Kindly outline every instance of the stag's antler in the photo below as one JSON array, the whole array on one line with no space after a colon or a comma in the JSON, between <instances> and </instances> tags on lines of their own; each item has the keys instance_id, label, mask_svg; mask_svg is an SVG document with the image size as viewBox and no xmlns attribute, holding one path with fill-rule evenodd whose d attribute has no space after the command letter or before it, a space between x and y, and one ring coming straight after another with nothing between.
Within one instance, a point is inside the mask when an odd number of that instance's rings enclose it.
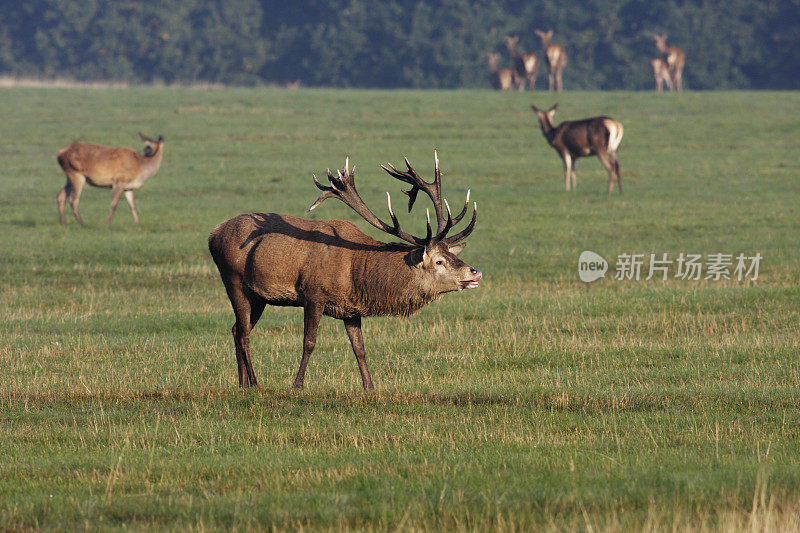
<instances>
[{"instance_id":1,"label":"stag's antler","mask_svg":"<svg viewBox=\"0 0 800 533\"><path fill-rule=\"evenodd\" d=\"M408 170L403 173L390 164L381 167L395 178L412 185L411 189L403 192L409 196L409 210L410 212L420 189L432 199L437 220L436 236L432 235L429 211L426 210L427 218L427 233L424 239L401 230L399 222L392 208L390 195L387 191L387 206L392 222L391 226L374 215L357 193L354 181L355 166L349 171L349 158L347 158L344 169L337 171L338 176L334 176L329 168L327 172L331 186L322 185L313 175L315 185L323 192L309 208L310 212L326 199L334 197L338 198L355 211L368 222L380 230L413 244L423 246L430 246L442 241L452 245L466 238L475 227L477 208L476 204L470 224L461 232L454 236L446 238L448 231L464 217L469 203L469 190L463 210L453 219L448 203L441 198L441 172L439 168L438 155L435 151L435 176L433 182L426 182L416 173L406 158L405 162ZM445 219L444 210L448 213Z\"/></svg>"},{"instance_id":2,"label":"stag's antler","mask_svg":"<svg viewBox=\"0 0 800 533\"><path fill-rule=\"evenodd\" d=\"M419 245L427 245L431 238L430 226L425 240L401 230L400 225L391 208L391 201L387 194L387 201L389 212L393 225L388 225L373 214L360 197L356 189L354 180L355 166L349 170L349 156L346 160L344 169L338 170L335 177L328 168L327 173L331 186L326 186L320 183L313 174L314 184L323 192L315 202L309 207L309 211L313 210L325 200L334 197L342 201L368 222L380 230L397 237L412 244Z\"/></svg>"},{"instance_id":3,"label":"stag's antler","mask_svg":"<svg viewBox=\"0 0 800 533\"><path fill-rule=\"evenodd\" d=\"M445 239L447 232L463 218L467 211L469 204L469 189L465 203L460 213L453 219L447 200L442 198L441 191L441 173L437 151L434 151L434 160L435 164L434 179L431 183L423 180L411 166L407 158L403 158L408 170L403 172L390 164L381 166L385 171L394 177L412 186L410 190L402 192L409 197L408 210L411 211L419 191L425 192L430 198L433 203L437 221L437 229L434 243L444 240L450 244L458 242L452 238ZM475 213L467 232L460 232L459 239L466 238L474 228ZM445 208L447 212L447 217L443 216Z\"/></svg>"}]
</instances>

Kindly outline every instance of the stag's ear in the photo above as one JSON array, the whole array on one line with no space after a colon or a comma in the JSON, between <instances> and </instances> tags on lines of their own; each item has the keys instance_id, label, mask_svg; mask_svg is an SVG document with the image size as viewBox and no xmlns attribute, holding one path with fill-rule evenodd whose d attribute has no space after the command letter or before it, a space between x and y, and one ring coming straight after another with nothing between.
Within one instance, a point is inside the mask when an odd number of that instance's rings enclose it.
<instances>
[{"instance_id":1,"label":"stag's ear","mask_svg":"<svg viewBox=\"0 0 800 533\"><path fill-rule=\"evenodd\" d=\"M409 266L413 267L417 267L421 266L427 258L428 254L425 248L415 248L406 255L406 262Z\"/></svg>"},{"instance_id":2,"label":"stag's ear","mask_svg":"<svg viewBox=\"0 0 800 533\"><path fill-rule=\"evenodd\" d=\"M558 105L558 103L556 103L546 112L551 115L554 114L557 109Z\"/></svg>"},{"instance_id":3,"label":"stag's ear","mask_svg":"<svg viewBox=\"0 0 800 533\"><path fill-rule=\"evenodd\" d=\"M457 256L458 255L462 252L466 245L465 241L464 243L460 243L449 247L448 250L451 254L452 253Z\"/></svg>"},{"instance_id":4,"label":"stag's ear","mask_svg":"<svg viewBox=\"0 0 800 533\"><path fill-rule=\"evenodd\" d=\"M138 133L142 141L146 143L149 142L153 142L151 139L139 132L140 133Z\"/></svg>"},{"instance_id":5,"label":"stag's ear","mask_svg":"<svg viewBox=\"0 0 800 533\"><path fill-rule=\"evenodd\" d=\"M164 140L164 139L163 135L159 135L158 142L163 142Z\"/></svg>"}]
</instances>

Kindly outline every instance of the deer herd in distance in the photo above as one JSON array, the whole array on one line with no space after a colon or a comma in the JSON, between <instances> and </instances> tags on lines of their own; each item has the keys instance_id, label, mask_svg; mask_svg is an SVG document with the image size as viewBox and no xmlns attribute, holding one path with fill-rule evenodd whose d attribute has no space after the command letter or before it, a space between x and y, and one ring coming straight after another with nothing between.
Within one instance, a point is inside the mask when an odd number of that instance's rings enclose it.
<instances>
[{"instance_id":1,"label":"deer herd in distance","mask_svg":"<svg viewBox=\"0 0 800 533\"><path fill-rule=\"evenodd\" d=\"M499 63L501 57L500 53L487 53L492 87L497 90L534 90L540 62L538 56L532 52L523 52L518 48L519 36L505 36L505 42L513 68L500 68ZM682 76L685 60L685 54L680 48L666 45L667 34L652 34L656 47L662 55L651 60L656 91L661 92L665 83L670 91L683 89ZM563 47L559 44L552 42L553 30L543 31L536 29L535 33L540 38L548 73L549 90L559 92L563 89L562 77L564 68L567 62L567 55Z\"/></svg>"},{"instance_id":2,"label":"deer herd in distance","mask_svg":"<svg viewBox=\"0 0 800 533\"><path fill-rule=\"evenodd\" d=\"M454 217L442 191L438 154L434 153L433 181L425 181L405 159L405 171L390 164L381 166L389 175L411 187L402 191L408 198L409 213L421 191L432 203L436 224L434 232L428 209L426 236L416 236L402 230L387 191L387 207L390 223L378 218L363 202L355 187L355 165L351 169L348 158L341 170L327 172L328 186L313 178L315 186L323 192L309 208L310 212L328 198L338 198L369 224L403 242L380 242L366 235L350 222L339 220L310 220L278 213L251 213L239 215L219 224L209 235L208 246L235 314L232 332L240 388L258 385L250 356L249 336L267 305L303 307L304 322L302 354L293 388L302 388L309 359L314 349L322 315L342 320L356 359L364 389L375 388L367 364L361 324L362 317L386 315L408 316L444 294L478 287L483 273L458 258L475 226L478 206L474 202L471 220L458 234L449 234L470 210L469 190L463 208ZM64 210L68 200L78 224L83 225L78 209L82 188L86 184L113 190L108 221L109 225L121 195L129 202L135 222L140 221L132 193L159 170L163 158L164 137L154 140L139 133L145 147L142 155L129 148L118 148L76 141L59 151L56 158L68 180L57 196L60 223L66 225ZM623 134L623 124L605 115L554 124L557 103L545 111L531 104L545 140L562 158L566 191L575 190L577 159L596 155L608 172L607 192L611 194L615 180L620 194L623 188L617 153ZM498 68L499 54L488 54L493 84L498 89L534 89L539 63L536 54L519 51L518 37L506 36L506 45L515 68ZM665 83L670 90L682 90L683 51L666 45L666 35L653 35L662 57L651 60L658 91ZM563 47L551 41L553 31L537 32L545 51L550 91L562 91L562 73L568 59Z\"/></svg>"}]
</instances>

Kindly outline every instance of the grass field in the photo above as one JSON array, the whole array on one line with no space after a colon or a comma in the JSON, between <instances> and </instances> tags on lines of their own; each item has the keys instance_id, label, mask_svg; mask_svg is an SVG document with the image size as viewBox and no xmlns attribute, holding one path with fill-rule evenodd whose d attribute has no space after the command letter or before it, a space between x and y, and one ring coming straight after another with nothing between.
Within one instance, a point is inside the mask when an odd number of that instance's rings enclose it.
<instances>
[{"instance_id":1,"label":"grass field","mask_svg":"<svg viewBox=\"0 0 800 533\"><path fill-rule=\"evenodd\" d=\"M0 303L0 530L53 529L452 529L461 530L800 529L800 179L800 93L787 93L537 93L188 89L48 89L0 88ZM446 296L408 319L366 318L363 329L377 393L365 395L342 323L324 318L302 393L290 391L301 348L302 311L269 307L250 340L259 390L239 391L230 328L234 317L205 244L214 225L244 211L273 211L301 216L318 195L310 176L343 164L346 154L357 164L360 193L382 215L385 189L399 198L399 186L378 167L407 157L425 177L432 173L434 147L439 150L447 198L459 205L468 187L479 204L478 225L461 257L485 273L480 289ZM140 148L137 131L166 138L163 168L136 193L141 223L136 225L123 201L110 228L105 224L111 191L86 187L80 208L87 227L59 226L54 195L65 183L54 154L73 139ZM542 138L528 104L548 106L559 101L557 121L607 113L626 126L620 153L625 193L605 195L606 173L595 158L580 161L577 193L565 194L560 160ZM591 249L613 262L622 253L762 254L758 280L610 280L582 284L577 275L578 254ZM309 217L351 219L372 236L381 237L341 203L327 202ZM422 231L424 215L420 209L402 218L406 229Z\"/></svg>"}]
</instances>

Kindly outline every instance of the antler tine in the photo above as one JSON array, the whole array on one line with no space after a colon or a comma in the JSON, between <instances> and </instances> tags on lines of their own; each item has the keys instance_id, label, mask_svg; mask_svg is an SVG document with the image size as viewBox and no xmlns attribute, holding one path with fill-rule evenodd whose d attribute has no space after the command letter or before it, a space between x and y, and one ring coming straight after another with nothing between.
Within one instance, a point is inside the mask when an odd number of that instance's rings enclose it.
<instances>
[{"instance_id":1,"label":"antler tine","mask_svg":"<svg viewBox=\"0 0 800 533\"><path fill-rule=\"evenodd\" d=\"M434 242L438 242L444 239L447 233L452 227L454 223L453 222L449 205L445 199L444 202L447 213L447 220L444 226L441 230L437 232Z\"/></svg>"},{"instance_id":2,"label":"antler tine","mask_svg":"<svg viewBox=\"0 0 800 533\"><path fill-rule=\"evenodd\" d=\"M439 163L438 154L436 150L434 150L435 169L434 174L434 182L436 185L440 193L441 187L441 172L439 167Z\"/></svg>"},{"instance_id":3,"label":"antler tine","mask_svg":"<svg viewBox=\"0 0 800 533\"><path fill-rule=\"evenodd\" d=\"M432 232L430 220L430 213L428 208L426 208L426 221L427 219L426 226L427 227L426 234L426 242L430 242L432 234Z\"/></svg>"},{"instance_id":4,"label":"antler tine","mask_svg":"<svg viewBox=\"0 0 800 533\"><path fill-rule=\"evenodd\" d=\"M474 229L476 221L477 213L477 203L473 202L474 207L472 219L466 228L457 234L443 239L446 244L451 245L456 244L466 238L471 234Z\"/></svg>"},{"instance_id":5,"label":"antler tine","mask_svg":"<svg viewBox=\"0 0 800 533\"><path fill-rule=\"evenodd\" d=\"M399 222L397 218L392 209L390 193L388 191L386 192L387 198L387 205L389 214L393 224L393 231L397 232L401 231Z\"/></svg>"},{"instance_id":6,"label":"antler tine","mask_svg":"<svg viewBox=\"0 0 800 533\"><path fill-rule=\"evenodd\" d=\"M325 199L338 196L334 188L332 187L326 186L319 182L315 174L312 174L313 180L317 188L323 191L318 198L308 209L308 211L311 211L320 205ZM333 184L333 177L328 168L328 175L329 179Z\"/></svg>"},{"instance_id":7,"label":"antler tine","mask_svg":"<svg viewBox=\"0 0 800 533\"><path fill-rule=\"evenodd\" d=\"M436 168L433 182L428 182L421 178L418 173L414 170L407 158L403 158L407 167L408 171L401 171L389 163L388 167L382 164L382 168L393 177L411 185L411 190L402 190L409 198L408 208L410 212L420 190L426 193L430 198L433 203L437 221L437 234L440 233L446 222L443 212L441 192L441 173L438 168L438 156L435 152L435 162Z\"/></svg>"},{"instance_id":8,"label":"antler tine","mask_svg":"<svg viewBox=\"0 0 800 533\"><path fill-rule=\"evenodd\" d=\"M455 226L463 218L466 213L469 206L470 190L468 189L464 206L461 211L457 216L453 218L453 226Z\"/></svg>"}]
</instances>

